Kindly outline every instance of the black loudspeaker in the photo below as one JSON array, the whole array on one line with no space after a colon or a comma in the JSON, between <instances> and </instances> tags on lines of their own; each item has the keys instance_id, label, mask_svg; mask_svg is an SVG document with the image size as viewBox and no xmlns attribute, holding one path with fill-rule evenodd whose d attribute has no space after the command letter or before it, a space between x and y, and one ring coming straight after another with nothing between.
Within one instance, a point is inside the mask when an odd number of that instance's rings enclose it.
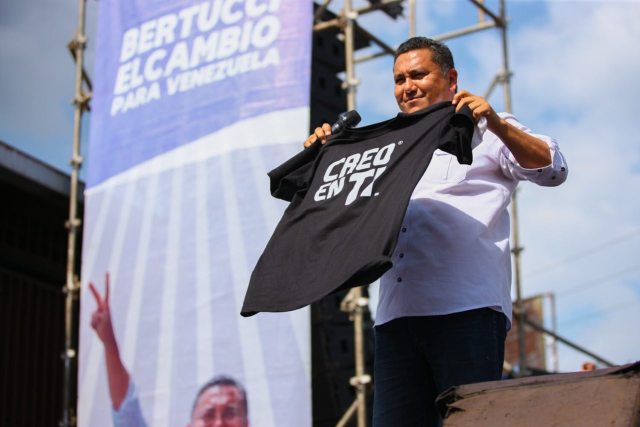
<instances>
[{"instance_id":1,"label":"black loudspeaker","mask_svg":"<svg viewBox=\"0 0 640 427\"><path fill-rule=\"evenodd\" d=\"M437 404L444 421L443 427L485 427L516 426L520 427L559 426L605 426L636 427L640 426L640 361L633 364L587 372L548 375L509 380L480 383L453 387L438 397Z\"/></svg>"},{"instance_id":2,"label":"black loudspeaker","mask_svg":"<svg viewBox=\"0 0 640 427\"><path fill-rule=\"evenodd\" d=\"M342 291L326 297L311 306L312 330L312 384L313 406L313 427L334 427L355 399L355 389L350 384L350 379L355 375L354 330L353 324L349 319L348 314L340 311L340 304L348 291ZM367 313L363 323L365 372L372 376L373 364L373 333L371 317ZM372 396L370 392L367 401L368 415L370 420L372 405ZM356 418L352 417L347 426L356 426Z\"/></svg>"}]
</instances>

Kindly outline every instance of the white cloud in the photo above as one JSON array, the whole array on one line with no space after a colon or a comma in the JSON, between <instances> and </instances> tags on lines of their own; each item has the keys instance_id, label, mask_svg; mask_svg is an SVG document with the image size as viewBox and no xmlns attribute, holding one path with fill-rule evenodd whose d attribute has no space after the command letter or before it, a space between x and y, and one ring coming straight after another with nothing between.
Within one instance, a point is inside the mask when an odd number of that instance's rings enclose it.
<instances>
[{"instance_id":1,"label":"white cloud","mask_svg":"<svg viewBox=\"0 0 640 427\"><path fill-rule=\"evenodd\" d=\"M601 287L596 287L573 294L570 302L566 306L571 308L565 310L565 319L560 318L561 327L571 333L572 339L596 354L611 362L619 364L630 363L640 358L637 352L638 344L638 333L635 327L640 321L640 311L636 310L640 302L640 294L631 285L620 282ZM578 369L582 362L591 358L563 346L561 354L562 367L566 370L573 369Z\"/></svg>"},{"instance_id":2,"label":"white cloud","mask_svg":"<svg viewBox=\"0 0 640 427\"><path fill-rule=\"evenodd\" d=\"M640 251L640 234L618 243L571 261L563 268L553 268L548 272L527 277L526 273L607 241L640 228L640 176L638 169L639 139L634 136L635 100L631 94L638 93L637 75L640 70L640 52L636 40L640 39L640 29L634 24L640 17L640 3L581 3L579 8L573 3L549 3L549 20L542 25L518 27L512 30L511 46L514 72L514 108L523 121L536 131L557 137L569 163L569 179L562 187L552 190L523 186L519 205L522 241L526 248L523 257L525 294L553 291L558 292L597 277L605 277L637 264ZM628 342L640 343L640 332L623 326L637 323L639 279L637 271L591 289L583 294L558 299L558 311L561 316L560 333L619 363L639 358L640 352ZM576 369L583 357L564 350L561 359L561 369ZM622 302L632 308L615 310Z\"/></svg>"}]
</instances>

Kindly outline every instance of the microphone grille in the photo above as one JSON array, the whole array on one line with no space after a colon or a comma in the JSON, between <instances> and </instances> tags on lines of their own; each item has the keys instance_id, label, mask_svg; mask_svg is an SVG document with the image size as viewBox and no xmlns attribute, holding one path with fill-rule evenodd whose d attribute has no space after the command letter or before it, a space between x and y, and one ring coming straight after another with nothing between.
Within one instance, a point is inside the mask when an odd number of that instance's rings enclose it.
<instances>
[{"instance_id":1,"label":"microphone grille","mask_svg":"<svg viewBox=\"0 0 640 427\"><path fill-rule=\"evenodd\" d=\"M345 113L343 113L343 120L345 124L346 127L353 127L357 125L361 120L361 116L359 114L356 110L352 110Z\"/></svg>"}]
</instances>

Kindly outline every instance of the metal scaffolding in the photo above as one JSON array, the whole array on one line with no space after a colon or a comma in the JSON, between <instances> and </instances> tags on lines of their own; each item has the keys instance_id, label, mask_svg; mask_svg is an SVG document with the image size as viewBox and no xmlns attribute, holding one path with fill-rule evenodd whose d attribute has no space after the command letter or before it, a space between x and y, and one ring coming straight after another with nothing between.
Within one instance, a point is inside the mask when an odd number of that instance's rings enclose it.
<instances>
[{"instance_id":1,"label":"metal scaffolding","mask_svg":"<svg viewBox=\"0 0 640 427\"><path fill-rule=\"evenodd\" d=\"M86 47L85 21L86 17L86 0L78 0L78 17L76 33L68 45L69 50L75 62L76 77L75 82L73 140L72 156L70 162L72 170L70 179L69 214L66 224L68 231L66 282L63 290L65 294L65 334L64 351L62 357L64 365L62 398L63 414L60 426L67 427L76 425L75 402L71 402L72 379L77 368L77 353L74 337L78 327L78 322L76 318L80 281L77 269L79 257L77 252L79 235L82 223L78 213L79 201L79 174L82 163L80 151L82 117L84 112L89 110L89 102L91 98L91 83L84 68L84 54Z\"/></svg>"}]
</instances>

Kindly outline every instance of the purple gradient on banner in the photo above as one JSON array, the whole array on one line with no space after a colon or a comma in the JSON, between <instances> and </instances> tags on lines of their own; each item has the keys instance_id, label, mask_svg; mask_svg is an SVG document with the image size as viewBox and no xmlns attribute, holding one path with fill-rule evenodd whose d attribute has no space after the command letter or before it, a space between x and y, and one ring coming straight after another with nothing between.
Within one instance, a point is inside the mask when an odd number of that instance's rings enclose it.
<instances>
[{"instance_id":1,"label":"purple gradient on banner","mask_svg":"<svg viewBox=\"0 0 640 427\"><path fill-rule=\"evenodd\" d=\"M263 48L249 48L246 53L254 52L263 59L270 49L277 48L279 63L232 76L172 95L167 92L168 81L181 72L175 71L157 80L161 90L161 97L112 116L115 83L120 63L121 45L124 33L144 22L174 13L194 4L192 1L154 2L153 8L147 0L106 2L100 3L99 28L96 47L97 57L94 76L94 93L87 177L87 187L92 187L138 164L239 121L270 112L309 105L310 38L307 33L311 16L311 2L295 0L282 0L277 11L272 14L280 19L278 38L274 43ZM170 55L176 44L185 42L191 47L196 36L207 37L210 33L193 31L186 39L176 38L173 43L159 46ZM146 60L158 49L154 48L138 56L143 68ZM213 28L214 32L229 26L221 26ZM204 61L194 70L205 65ZM242 20L233 25L242 25ZM148 87L154 82L142 85ZM268 2L255 2L260 5Z\"/></svg>"}]
</instances>

